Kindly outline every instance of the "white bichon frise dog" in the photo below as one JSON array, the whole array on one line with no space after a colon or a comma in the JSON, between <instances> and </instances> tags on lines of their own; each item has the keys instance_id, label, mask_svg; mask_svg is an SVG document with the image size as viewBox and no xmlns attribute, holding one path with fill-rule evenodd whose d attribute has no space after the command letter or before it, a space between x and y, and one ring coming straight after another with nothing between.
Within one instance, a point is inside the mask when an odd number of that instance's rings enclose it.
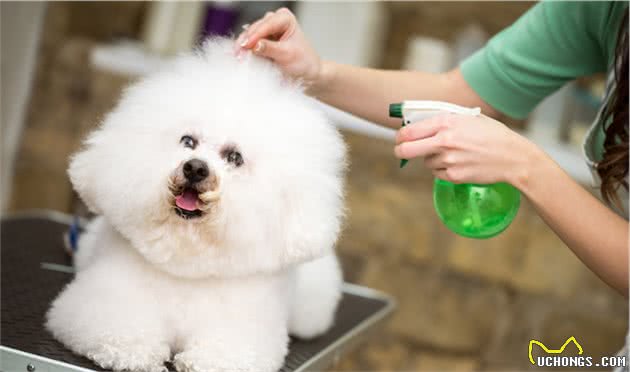
<instances>
[{"instance_id":1,"label":"white bichon frise dog","mask_svg":"<svg viewBox=\"0 0 630 372\"><path fill-rule=\"evenodd\" d=\"M294 83L287 82L271 63L250 55L239 61L233 54L231 40L213 40L196 53L176 58L169 67L130 86L115 109L106 116L101 126L88 137L82 150L72 158L69 170L71 181L85 203L98 215L81 237L75 260L77 275L54 301L47 315L47 327L61 343L105 368L136 371L163 371L165 361L171 360L177 371L274 371L281 367L288 350L288 333L305 338L316 336L330 328L341 293L341 272L333 249L339 232L343 211L343 175L345 168L345 147L339 133Z\"/></svg>"}]
</instances>

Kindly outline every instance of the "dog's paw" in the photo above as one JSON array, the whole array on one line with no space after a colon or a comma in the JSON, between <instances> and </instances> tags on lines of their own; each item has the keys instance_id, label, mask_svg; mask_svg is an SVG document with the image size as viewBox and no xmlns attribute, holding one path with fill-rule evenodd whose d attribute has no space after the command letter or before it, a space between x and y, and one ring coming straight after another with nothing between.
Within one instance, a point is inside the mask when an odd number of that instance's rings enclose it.
<instances>
[{"instance_id":1,"label":"dog's paw","mask_svg":"<svg viewBox=\"0 0 630 372\"><path fill-rule=\"evenodd\" d=\"M303 264L297 268L294 283L294 292L289 321L289 330L291 334L302 339L310 339L325 333L333 324L335 317L337 306L341 297L341 286L343 281L337 258L333 255L329 255Z\"/></svg>"},{"instance_id":2,"label":"dog's paw","mask_svg":"<svg viewBox=\"0 0 630 372\"><path fill-rule=\"evenodd\" d=\"M239 372L245 370L239 369L230 362L222 358L218 359L209 355L209 353L202 353L197 350L188 350L190 351L185 351L178 354L174 357L173 364L178 372L225 372L232 371Z\"/></svg>"},{"instance_id":3,"label":"dog's paw","mask_svg":"<svg viewBox=\"0 0 630 372\"><path fill-rule=\"evenodd\" d=\"M103 368L118 371L151 372L167 372L164 362L168 360L170 356L170 349L167 344L151 345L141 342L132 344L126 343L101 343L90 350L86 350L83 354Z\"/></svg>"},{"instance_id":4,"label":"dog's paw","mask_svg":"<svg viewBox=\"0 0 630 372\"><path fill-rule=\"evenodd\" d=\"M212 360L208 360L207 356L200 355L193 351L186 351L180 353L175 356L173 360L173 364L177 372L203 372L226 371L231 369L220 368L216 365L213 365Z\"/></svg>"},{"instance_id":5,"label":"dog's paw","mask_svg":"<svg viewBox=\"0 0 630 372\"><path fill-rule=\"evenodd\" d=\"M234 350L234 355L227 355L225 354L219 355L200 349L194 349L181 352L174 357L173 364L178 372L259 372L263 371L274 372L281 368L282 358L278 361L273 361L268 356L264 355L255 356L253 355L242 355L238 350Z\"/></svg>"}]
</instances>

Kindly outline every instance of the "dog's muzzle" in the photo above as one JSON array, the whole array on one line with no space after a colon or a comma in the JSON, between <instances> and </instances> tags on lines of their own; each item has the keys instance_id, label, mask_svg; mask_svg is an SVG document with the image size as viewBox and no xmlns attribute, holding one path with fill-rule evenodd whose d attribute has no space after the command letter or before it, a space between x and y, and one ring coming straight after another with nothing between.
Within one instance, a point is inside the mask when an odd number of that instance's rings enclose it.
<instances>
[{"instance_id":1,"label":"dog's muzzle","mask_svg":"<svg viewBox=\"0 0 630 372\"><path fill-rule=\"evenodd\" d=\"M220 185L219 178L215 172L211 169L205 161L198 159L190 159L177 168L170 179L169 188L173 197L172 202L173 207L176 214L185 219L197 218L203 216L208 210L220 197Z\"/></svg>"}]
</instances>

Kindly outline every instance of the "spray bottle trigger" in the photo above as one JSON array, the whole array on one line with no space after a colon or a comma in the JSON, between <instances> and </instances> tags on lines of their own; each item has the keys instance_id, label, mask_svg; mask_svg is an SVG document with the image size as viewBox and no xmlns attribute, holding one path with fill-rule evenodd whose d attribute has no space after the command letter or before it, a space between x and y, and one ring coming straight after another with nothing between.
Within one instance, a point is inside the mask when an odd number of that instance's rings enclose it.
<instances>
[{"instance_id":1,"label":"spray bottle trigger","mask_svg":"<svg viewBox=\"0 0 630 372\"><path fill-rule=\"evenodd\" d=\"M399 168L401 169L408 163L408 159L401 159L400 162ZM402 122L402 126L403 128L406 124L405 125L405 121L403 118Z\"/></svg>"}]
</instances>

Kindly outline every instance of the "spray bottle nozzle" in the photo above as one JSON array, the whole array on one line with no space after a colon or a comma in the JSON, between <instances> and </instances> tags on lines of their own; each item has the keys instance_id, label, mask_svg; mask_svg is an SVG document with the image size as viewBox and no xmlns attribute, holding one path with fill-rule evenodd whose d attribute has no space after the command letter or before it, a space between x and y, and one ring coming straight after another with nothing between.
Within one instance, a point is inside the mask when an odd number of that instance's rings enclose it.
<instances>
[{"instance_id":1,"label":"spray bottle nozzle","mask_svg":"<svg viewBox=\"0 0 630 372\"><path fill-rule=\"evenodd\" d=\"M393 103L389 105L389 116L393 118L403 118L402 107L402 103Z\"/></svg>"}]
</instances>

